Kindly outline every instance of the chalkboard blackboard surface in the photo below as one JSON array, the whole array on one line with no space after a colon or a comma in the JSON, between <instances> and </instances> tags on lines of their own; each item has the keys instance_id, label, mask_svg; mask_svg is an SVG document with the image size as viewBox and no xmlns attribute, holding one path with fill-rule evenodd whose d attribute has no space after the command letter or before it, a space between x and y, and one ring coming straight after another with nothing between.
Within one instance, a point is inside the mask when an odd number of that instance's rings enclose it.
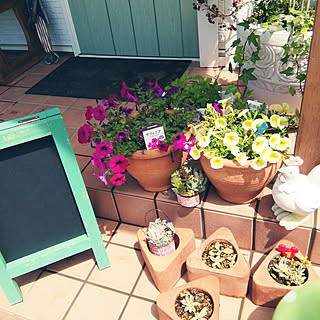
<instances>
[{"instance_id":1,"label":"chalkboard blackboard surface","mask_svg":"<svg viewBox=\"0 0 320 320\"><path fill-rule=\"evenodd\" d=\"M11 303L22 302L22 295L13 278L74 254L92 248L100 269L110 265L89 199L59 110L55 108L32 116L10 121L0 124L0 241L0 284L8 299Z\"/></svg>"}]
</instances>

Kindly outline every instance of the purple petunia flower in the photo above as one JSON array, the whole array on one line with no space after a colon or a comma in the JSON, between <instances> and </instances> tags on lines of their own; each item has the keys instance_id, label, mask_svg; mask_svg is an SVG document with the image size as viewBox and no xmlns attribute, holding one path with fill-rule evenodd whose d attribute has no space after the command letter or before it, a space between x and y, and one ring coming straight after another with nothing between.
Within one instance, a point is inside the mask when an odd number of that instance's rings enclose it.
<instances>
[{"instance_id":1,"label":"purple petunia flower","mask_svg":"<svg viewBox=\"0 0 320 320\"><path fill-rule=\"evenodd\" d=\"M203 113L201 111L197 111L197 112L199 116L199 121L203 121L206 119L203 117Z\"/></svg>"},{"instance_id":2,"label":"purple petunia flower","mask_svg":"<svg viewBox=\"0 0 320 320\"><path fill-rule=\"evenodd\" d=\"M154 85L154 83L149 82L145 83L147 84L148 88L152 88Z\"/></svg>"},{"instance_id":3,"label":"purple petunia flower","mask_svg":"<svg viewBox=\"0 0 320 320\"><path fill-rule=\"evenodd\" d=\"M110 160L109 165L111 171L115 173L120 173L125 171L127 166L128 166L128 162L126 158L122 155L116 155Z\"/></svg>"},{"instance_id":4,"label":"purple petunia flower","mask_svg":"<svg viewBox=\"0 0 320 320\"><path fill-rule=\"evenodd\" d=\"M106 173L100 176L97 174L93 173L93 175L100 179L103 183L109 187L110 187L110 186L106 180Z\"/></svg>"},{"instance_id":5,"label":"purple petunia flower","mask_svg":"<svg viewBox=\"0 0 320 320\"><path fill-rule=\"evenodd\" d=\"M177 93L180 89L180 88L176 86L173 86L167 90L165 90L166 94L169 95L173 95Z\"/></svg>"},{"instance_id":6,"label":"purple petunia flower","mask_svg":"<svg viewBox=\"0 0 320 320\"><path fill-rule=\"evenodd\" d=\"M158 84L159 83L155 83L154 87L153 88L153 94L155 97L159 97L162 96L163 92L163 91Z\"/></svg>"},{"instance_id":7,"label":"purple petunia flower","mask_svg":"<svg viewBox=\"0 0 320 320\"><path fill-rule=\"evenodd\" d=\"M122 82L121 96L123 99L126 95L127 89L125 82Z\"/></svg>"},{"instance_id":8,"label":"purple petunia flower","mask_svg":"<svg viewBox=\"0 0 320 320\"><path fill-rule=\"evenodd\" d=\"M79 128L78 133L78 140L81 144L90 142L90 137L94 135L94 132L92 128L89 124L84 124L83 126Z\"/></svg>"},{"instance_id":9,"label":"purple petunia flower","mask_svg":"<svg viewBox=\"0 0 320 320\"><path fill-rule=\"evenodd\" d=\"M101 158L105 157L109 157L112 153L113 152L113 148L112 144L108 141L103 141L101 144L97 144L96 146L96 150L97 156L99 156Z\"/></svg>"},{"instance_id":10,"label":"purple petunia flower","mask_svg":"<svg viewBox=\"0 0 320 320\"><path fill-rule=\"evenodd\" d=\"M217 112L221 114L222 117L223 115L223 113L216 103L214 103L213 106Z\"/></svg>"},{"instance_id":11,"label":"purple petunia flower","mask_svg":"<svg viewBox=\"0 0 320 320\"><path fill-rule=\"evenodd\" d=\"M88 121L92 119L93 107L91 106L87 106L86 112L85 113L85 117L87 121L88 119Z\"/></svg>"},{"instance_id":12,"label":"purple petunia flower","mask_svg":"<svg viewBox=\"0 0 320 320\"><path fill-rule=\"evenodd\" d=\"M104 109L101 105L98 105L97 107L93 109L93 113L94 119L98 121L102 121L104 120L106 115L106 111Z\"/></svg>"},{"instance_id":13,"label":"purple petunia flower","mask_svg":"<svg viewBox=\"0 0 320 320\"><path fill-rule=\"evenodd\" d=\"M117 139L121 142L123 142L121 141L127 137L130 137L130 134L128 132L124 131L119 131L116 136L115 139L115 140Z\"/></svg>"},{"instance_id":14,"label":"purple petunia flower","mask_svg":"<svg viewBox=\"0 0 320 320\"><path fill-rule=\"evenodd\" d=\"M132 108L128 108L124 107L121 106L119 110L125 114L127 117L130 113L131 115L131 112L134 110Z\"/></svg>"},{"instance_id":15,"label":"purple petunia flower","mask_svg":"<svg viewBox=\"0 0 320 320\"><path fill-rule=\"evenodd\" d=\"M182 133L178 133L174 138L174 145L175 149L183 149L186 142L186 136L181 132Z\"/></svg>"},{"instance_id":16,"label":"purple petunia flower","mask_svg":"<svg viewBox=\"0 0 320 320\"><path fill-rule=\"evenodd\" d=\"M190 111L192 111L195 105L195 103L191 105L187 104L187 106L188 106Z\"/></svg>"},{"instance_id":17,"label":"purple petunia flower","mask_svg":"<svg viewBox=\"0 0 320 320\"><path fill-rule=\"evenodd\" d=\"M125 183L126 179L125 180L125 175L121 173L119 173L115 174L115 175L111 177L110 182L116 186L121 185L124 183Z\"/></svg>"},{"instance_id":18,"label":"purple petunia flower","mask_svg":"<svg viewBox=\"0 0 320 320\"><path fill-rule=\"evenodd\" d=\"M160 140L158 147L160 151L168 152L167 151L169 146L168 144L161 141Z\"/></svg>"}]
</instances>

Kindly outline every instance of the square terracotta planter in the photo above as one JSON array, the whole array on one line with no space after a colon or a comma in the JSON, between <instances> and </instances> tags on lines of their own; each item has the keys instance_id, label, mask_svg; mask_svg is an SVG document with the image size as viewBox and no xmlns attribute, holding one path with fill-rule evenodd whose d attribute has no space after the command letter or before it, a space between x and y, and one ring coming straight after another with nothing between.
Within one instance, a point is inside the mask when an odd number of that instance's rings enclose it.
<instances>
[{"instance_id":1,"label":"square terracotta planter","mask_svg":"<svg viewBox=\"0 0 320 320\"><path fill-rule=\"evenodd\" d=\"M176 250L172 253L166 256L157 256L151 253L148 247L147 240L144 238L147 231L147 228L138 229L137 235L143 257L158 290L161 292L166 291L173 287L179 280L186 269L185 262L190 253L195 250L195 240L193 231L191 229L183 228L175 228L175 232Z\"/></svg>"},{"instance_id":2,"label":"square terracotta planter","mask_svg":"<svg viewBox=\"0 0 320 320\"><path fill-rule=\"evenodd\" d=\"M275 257L281 253L278 249L279 244L284 244L285 246L290 248L296 245L288 240L280 240L271 251L265 258L261 264L253 274L252 283L252 301L257 305L261 305L271 307L275 307L284 295L298 286L286 286L275 281L270 275L268 271L268 266L270 261ZM308 278L306 282L308 282L319 278L316 273L310 265L307 266L308 274ZM301 261L304 257L300 251L296 255Z\"/></svg>"},{"instance_id":3,"label":"square terracotta planter","mask_svg":"<svg viewBox=\"0 0 320 320\"><path fill-rule=\"evenodd\" d=\"M219 309L220 305L219 286L220 286L218 278L213 276L208 276L187 283L183 285L169 290L160 294L157 299L157 307L159 318L159 320L181 320L181 318L176 314L175 309L175 303L176 299L180 292L185 289L194 288L201 290L207 293L211 296L214 306L213 312L211 316L208 320L219 320Z\"/></svg>"},{"instance_id":4,"label":"square terracotta planter","mask_svg":"<svg viewBox=\"0 0 320 320\"><path fill-rule=\"evenodd\" d=\"M241 253L237 243L230 229L222 227L215 232L201 244L201 246L194 251L187 259L187 268L188 280L191 281L205 276L214 275L220 279L220 294L232 297L240 298L244 298L247 292L248 282L250 274L250 268L247 262ZM233 246L237 254L237 261L231 268L225 269L217 269L210 267L203 262L202 258L202 254L206 247L216 240L225 240Z\"/></svg>"}]
</instances>

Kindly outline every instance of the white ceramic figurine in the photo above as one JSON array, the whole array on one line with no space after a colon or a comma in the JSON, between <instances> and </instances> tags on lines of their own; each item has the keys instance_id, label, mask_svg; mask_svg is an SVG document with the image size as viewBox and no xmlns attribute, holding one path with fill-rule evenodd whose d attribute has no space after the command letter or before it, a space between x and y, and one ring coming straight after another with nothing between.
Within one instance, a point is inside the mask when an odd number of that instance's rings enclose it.
<instances>
[{"instance_id":1,"label":"white ceramic figurine","mask_svg":"<svg viewBox=\"0 0 320 320\"><path fill-rule=\"evenodd\" d=\"M285 166L279 169L279 174L272 190L272 195L275 202L272 209L280 225L285 227L288 230L293 230L307 220L312 213L320 206L320 164L313 168L308 175L301 174L299 168L303 161L300 157L295 157L293 156L285 161Z\"/></svg>"}]
</instances>

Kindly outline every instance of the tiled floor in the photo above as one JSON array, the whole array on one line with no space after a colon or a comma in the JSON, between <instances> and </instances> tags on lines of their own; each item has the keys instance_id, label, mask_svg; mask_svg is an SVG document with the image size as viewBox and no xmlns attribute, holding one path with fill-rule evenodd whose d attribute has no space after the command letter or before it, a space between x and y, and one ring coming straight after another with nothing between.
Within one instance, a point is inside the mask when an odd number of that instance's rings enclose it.
<instances>
[{"instance_id":1,"label":"tiled floor","mask_svg":"<svg viewBox=\"0 0 320 320\"><path fill-rule=\"evenodd\" d=\"M153 212L147 217L141 213L155 208L155 202L159 210L166 212L178 227L193 227L197 238L197 245L221 224L225 224L226 214L230 218L229 222L233 226L236 238L250 266L254 269L270 246L280 236L288 236L279 232L279 226L273 219L266 204L270 199L270 191L266 190L266 197L262 199L258 212L256 203L242 206L231 205L217 197L213 189L209 189L202 204L193 210L185 211L178 207L175 198L170 193L156 194L144 191L130 178L126 185L109 191L91 175L93 169L90 164L91 147L77 143L77 130L84 122L84 110L88 104L93 104L94 100L48 96L26 95L25 91L39 81L69 57L63 56L59 64L50 66L40 63L6 86L0 86L0 122L24 116L59 106L75 153L94 208L109 258L112 266L100 271L96 265L92 252L88 251L58 262L17 278L17 282L22 290L24 299L22 303L11 306L0 289L0 320L26 319L31 320L90 319L127 320L137 319L141 320L158 319L155 301L159 293L155 286L143 260L137 240L136 233L140 225L144 225L153 218ZM273 309L254 305L250 300L250 292L246 299L238 299L221 296L220 307L220 320L272 320ZM195 61L187 71L193 75L198 74L216 79L222 84L232 81L237 83L237 74L230 74L227 70L198 68ZM295 233L290 235L295 239L302 239L305 251L310 247L310 239L319 237L320 224L311 220ZM320 263L320 253L311 250L315 262ZM186 273L176 285L186 283ZM124 214L128 207L129 202L132 208L131 214ZM316 269L320 272L320 267L315 265ZM257 231L259 227L259 237Z\"/></svg>"}]
</instances>

